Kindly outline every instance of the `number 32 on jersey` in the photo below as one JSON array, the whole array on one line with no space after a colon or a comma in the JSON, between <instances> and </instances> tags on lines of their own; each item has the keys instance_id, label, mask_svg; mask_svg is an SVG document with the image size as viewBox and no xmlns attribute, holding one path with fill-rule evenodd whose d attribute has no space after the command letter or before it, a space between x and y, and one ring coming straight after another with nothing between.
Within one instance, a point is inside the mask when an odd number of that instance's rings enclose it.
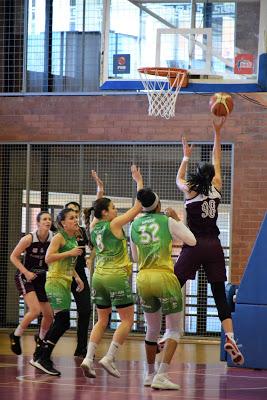
<instances>
[{"instance_id":1,"label":"number 32 on jersey","mask_svg":"<svg viewBox=\"0 0 267 400\"><path fill-rule=\"evenodd\" d=\"M143 244L148 244L152 242L155 242L159 240L159 237L157 236L159 229L159 225L156 223L151 223L153 224L148 224L142 225L139 227L140 237L140 242Z\"/></svg>"}]
</instances>

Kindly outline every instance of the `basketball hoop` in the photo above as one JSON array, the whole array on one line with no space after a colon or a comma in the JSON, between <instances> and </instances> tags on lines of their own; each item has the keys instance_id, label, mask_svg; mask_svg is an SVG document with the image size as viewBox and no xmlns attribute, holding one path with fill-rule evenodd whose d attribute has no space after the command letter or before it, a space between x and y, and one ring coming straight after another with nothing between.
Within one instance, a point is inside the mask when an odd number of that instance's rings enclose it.
<instances>
[{"instance_id":1,"label":"basketball hoop","mask_svg":"<svg viewBox=\"0 0 267 400\"><path fill-rule=\"evenodd\" d=\"M149 67L144 67L138 69L142 83L147 94L149 103L148 114L151 116L159 116L168 119L175 116L175 106L177 97L181 87L186 87L188 84L188 75L187 70L175 68ZM151 80L151 75L155 76L155 79Z\"/></svg>"}]
</instances>

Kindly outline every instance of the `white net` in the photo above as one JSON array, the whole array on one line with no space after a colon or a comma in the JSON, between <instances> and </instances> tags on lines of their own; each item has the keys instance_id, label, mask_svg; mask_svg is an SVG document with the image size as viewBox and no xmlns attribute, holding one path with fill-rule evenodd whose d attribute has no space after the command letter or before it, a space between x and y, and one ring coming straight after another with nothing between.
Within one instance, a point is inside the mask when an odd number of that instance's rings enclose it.
<instances>
[{"instance_id":1,"label":"white net","mask_svg":"<svg viewBox=\"0 0 267 400\"><path fill-rule=\"evenodd\" d=\"M186 73L180 70L157 68L140 68L139 71L140 77L148 97L149 106L148 113L151 116L160 117L169 119L175 116L175 106L177 97L186 77Z\"/></svg>"}]
</instances>

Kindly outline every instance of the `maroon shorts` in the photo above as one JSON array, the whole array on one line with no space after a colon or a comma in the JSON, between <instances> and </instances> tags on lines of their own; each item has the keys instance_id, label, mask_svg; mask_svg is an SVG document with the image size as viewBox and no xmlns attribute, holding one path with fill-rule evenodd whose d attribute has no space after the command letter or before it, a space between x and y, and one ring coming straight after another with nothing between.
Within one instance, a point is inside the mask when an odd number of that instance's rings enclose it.
<instances>
[{"instance_id":1,"label":"maroon shorts","mask_svg":"<svg viewBox=\"0 0 267 400\"><path fill-rule=\"evenodd\" d=\"M45 290L46 275L45 273L37 274L37 276L34 280L29 282L25 277L24 275L19 272L18 271L15 275L15 281L17 289L18 289L19 295L24 295L30 292L35 291L39 302L48 302L48 299Z\"/></svg>"},{"instance_id":2,"label":"maroon shorts","mask_svg":"<svg viewBox=\"0 0 267 400\"><path fill-rule=\"evenodd\" d=\"M192 247L185 244L183 247L179 257L175 263L174 272L178 279L184 282L190 279L195 279L196 273L200 267L202 265L209 283L222 282L227 280L226 274L225 261L223 250L219 238L215 237L203 236L197 238L197 245Z\"/></svg>"}]
</instances>

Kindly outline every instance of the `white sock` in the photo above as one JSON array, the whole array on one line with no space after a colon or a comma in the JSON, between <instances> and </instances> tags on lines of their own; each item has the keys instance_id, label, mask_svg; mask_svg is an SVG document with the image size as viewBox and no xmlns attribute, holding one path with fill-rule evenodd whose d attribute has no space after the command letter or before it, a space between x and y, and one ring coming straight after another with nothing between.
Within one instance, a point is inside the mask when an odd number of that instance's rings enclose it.
<instances>
[{"instance_id":1,"label":"white sock","mask_svg":"<svg viewBox=\"0 0 267 400\"><path fill-rule=\"evenodd\" d=\"M22 336L24 332L24 330L19 324L14 332L14 335L17 336Z\"/></svg>"},{"instance_id":2,"label":"white sock","mask_svg":"<svg viewBox=\"0 0 267 400\"><path fill-rule=\"evenodd\" d=\"M169 364L167 363L161 363L157 372L157 374L167 373L165 372L167 372L169 368Z\"/></svg>"},{"instance_id":3,"label":"white sock","mask_svg":"<svg viewBox=\"0 0 267 400\"><path fill-rule=\"evenodd\" d=\"M155 364L154 363L152 364L147 364L148 375L149 374L154 374L155 372Z\"/></svg>"},{"instance_id":4,"label":"white sock","mask_svg":"<svg viewBox=\"0 0 267 400\"><path fill-rule=\"evenodd\" d=\"M89 341L87 351L86 357L84 357L88 360L93 361L97 346L97 344L95 342Z\"/></svg>"},{"instance_id":5,"label":"white sock","mask_svg":"<svg viewBox=\"0 0 267 400\"><path fill-rule=\"evenodd\" d=\"M232 332L225 332L225 334L229 339L234 341L234 333Z\"/></svg>"},{"instance_id":6,"label":"white sock","mask_svg":"<svg viewBox=\"0 0 267 400\"><path fill-rule=\"evenodd\" d=\"M110 345L109 349L106 355L108 358L113 359L114 359L117 354L118 350L119 350L120 344L116 342L112 341Z\"/></svg>"},{"instance_id":7,"label":"white sock","mask_svg":"<svg viewBox=\"0 0 267 400\"><path fill-rule=\"evenodd\" d=\"M48 329L44 330L46 329L40 328L39 334L39 338L42 340L44 340L45 337L48 331Z\"/></svg>"}]
</instances>

